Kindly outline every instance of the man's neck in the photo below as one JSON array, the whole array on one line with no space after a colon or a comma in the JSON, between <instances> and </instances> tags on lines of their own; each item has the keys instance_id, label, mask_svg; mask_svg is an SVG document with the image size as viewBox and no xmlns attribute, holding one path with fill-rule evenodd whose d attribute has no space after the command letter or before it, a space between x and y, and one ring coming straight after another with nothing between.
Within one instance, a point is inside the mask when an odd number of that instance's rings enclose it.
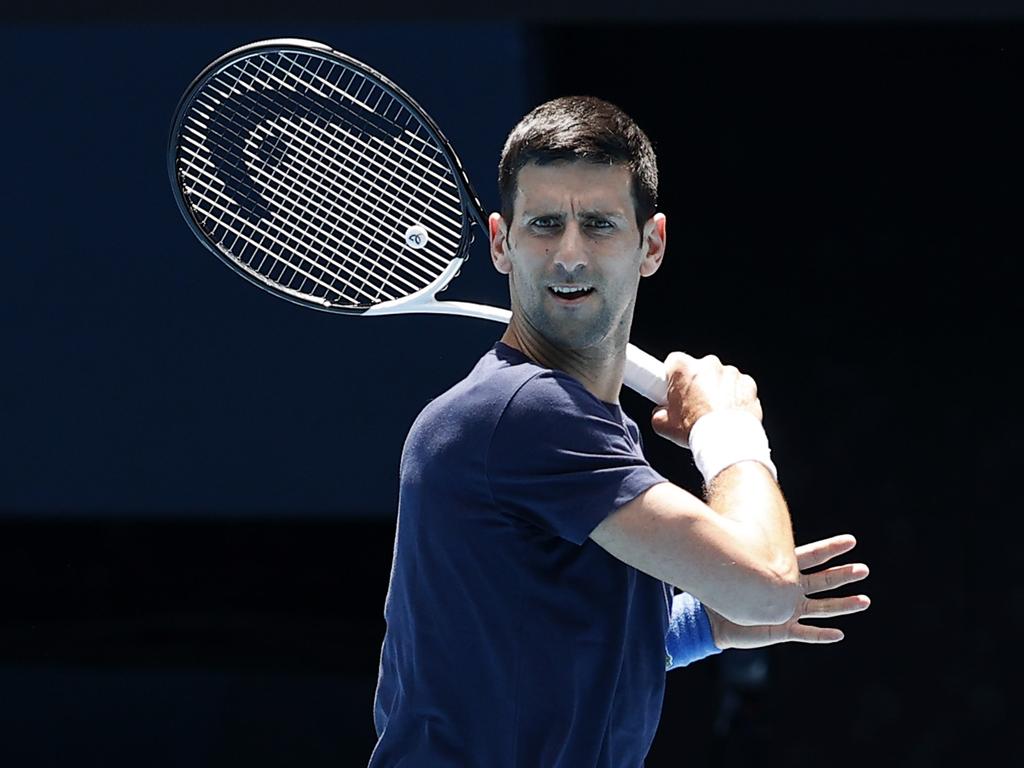
<instances>
[{"instance_id":1,"label":"man's neck","mask_svg":"<svg viewBox=\"0 0 1024 768\"><path fill-rule=\"evenodd\" d=\"M524 327L518 320L518 316L514 314L500 341L516 349L539 365L566 373L576 379L593 395L604 402L618 404L624 374L625 360L625 344L620 344L618 348L604 345L588 350L565 350L553 346L541 336Z\"/></svg>"}]
</instances>

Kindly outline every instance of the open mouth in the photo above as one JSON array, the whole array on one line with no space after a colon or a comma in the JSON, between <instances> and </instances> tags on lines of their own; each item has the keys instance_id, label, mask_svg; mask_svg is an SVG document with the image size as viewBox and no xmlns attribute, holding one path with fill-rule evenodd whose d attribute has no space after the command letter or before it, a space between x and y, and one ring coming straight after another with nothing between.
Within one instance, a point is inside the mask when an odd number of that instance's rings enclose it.
<instances>
[{"instance_id":1,"label":"open mouth","mask_svg":"<svg viewBox=\"0 0 1024 768\"><path fill-rule=\"evenodd\" d=\"M588 296L593 292L593 288L580 286L550 286L548 290L561 300L571 302L580 300Z\"/></svg>"}]
</instances>

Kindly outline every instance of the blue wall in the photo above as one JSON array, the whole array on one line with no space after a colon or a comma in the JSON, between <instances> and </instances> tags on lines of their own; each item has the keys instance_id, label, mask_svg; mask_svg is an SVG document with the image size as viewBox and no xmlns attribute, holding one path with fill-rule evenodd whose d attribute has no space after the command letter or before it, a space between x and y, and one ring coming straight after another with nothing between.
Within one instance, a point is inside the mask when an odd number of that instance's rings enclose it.
<instances>
[{"instance_id":1,"label":"blue wall","mask_svg":"<svg viewBox=\"0 0 1024 768\"><path fill-rule=\"evenodd\" d=\"M422 316L370 319L318 313L275 299L232 274L192 236L175 205L164 165L169 122L181 93L208 61L241 44L274 36L316 39L362 59L400 84L431 113L458 151L487 209L497 207L495 166L506 133L531 104L524 74L530 56L524 33L514 23L436 24L71 26L7 27L0 34L8 79L0 134L7 151L1 209L5 211L4 293L0 316L0 341L6 373L0 380L4 461L0 465L0 515L347 515L392 514L397 494L397 464L405 431L423 404L455 381L500 334L501 326L484 321ZM506 283L490 266L484 239L478 236L469 265L446 296L508 305Z\"/></svg>"}]
</instances>

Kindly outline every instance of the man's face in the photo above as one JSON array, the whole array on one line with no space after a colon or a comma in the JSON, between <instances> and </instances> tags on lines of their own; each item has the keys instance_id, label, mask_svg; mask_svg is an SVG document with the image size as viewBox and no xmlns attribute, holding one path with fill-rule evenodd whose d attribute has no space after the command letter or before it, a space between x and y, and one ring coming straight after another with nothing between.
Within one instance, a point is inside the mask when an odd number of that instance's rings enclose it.
<instances>
[{"instance_id":1,"label":"man's face","mask_svg":"<svg viewBox=\"0 0 1024 768\"><path fill-rule=\"evenodd\" d=\"M512 309L526 325L556 347L567 350L583 350L604 346L610 351L627 341L639 279L656 271L664 248L664 216L658 215L645 224L643 239L637 228L629 168L622 165L602 165L584 162L562 162L545 165L528 164L519 171L511 224L506 225L498 214L492 214L490 223L492 258L498 271L509 275Z\"/></svg>"}]
</instances>

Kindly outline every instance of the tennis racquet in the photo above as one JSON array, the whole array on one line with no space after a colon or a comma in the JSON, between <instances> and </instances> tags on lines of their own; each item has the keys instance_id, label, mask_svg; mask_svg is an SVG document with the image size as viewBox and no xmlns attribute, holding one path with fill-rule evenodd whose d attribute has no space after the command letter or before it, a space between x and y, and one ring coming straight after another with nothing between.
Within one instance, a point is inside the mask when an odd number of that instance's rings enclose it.
<instances>
[{"instance_id":1,"label":"tennis racquet","mask_svg":"<svg viewBox=\"0 0 1024 768\"><path fill-rule=\"evenodd\" d=\"M167 164L177 204L195 235L229 267L274 295L317 310L368 316L402 313L454 314L508 323L509 309L437 299L467 260L477 225L487 234L486 216L456 153L435 123L408 94L376 70L321 43L298 39L276 39L256 42L228 52L208 65L189 86L177 106L170 132ZM658 405L666 400L665 368L659 360L629 344L624 383Z\"/></svg>"}]
</instances>

